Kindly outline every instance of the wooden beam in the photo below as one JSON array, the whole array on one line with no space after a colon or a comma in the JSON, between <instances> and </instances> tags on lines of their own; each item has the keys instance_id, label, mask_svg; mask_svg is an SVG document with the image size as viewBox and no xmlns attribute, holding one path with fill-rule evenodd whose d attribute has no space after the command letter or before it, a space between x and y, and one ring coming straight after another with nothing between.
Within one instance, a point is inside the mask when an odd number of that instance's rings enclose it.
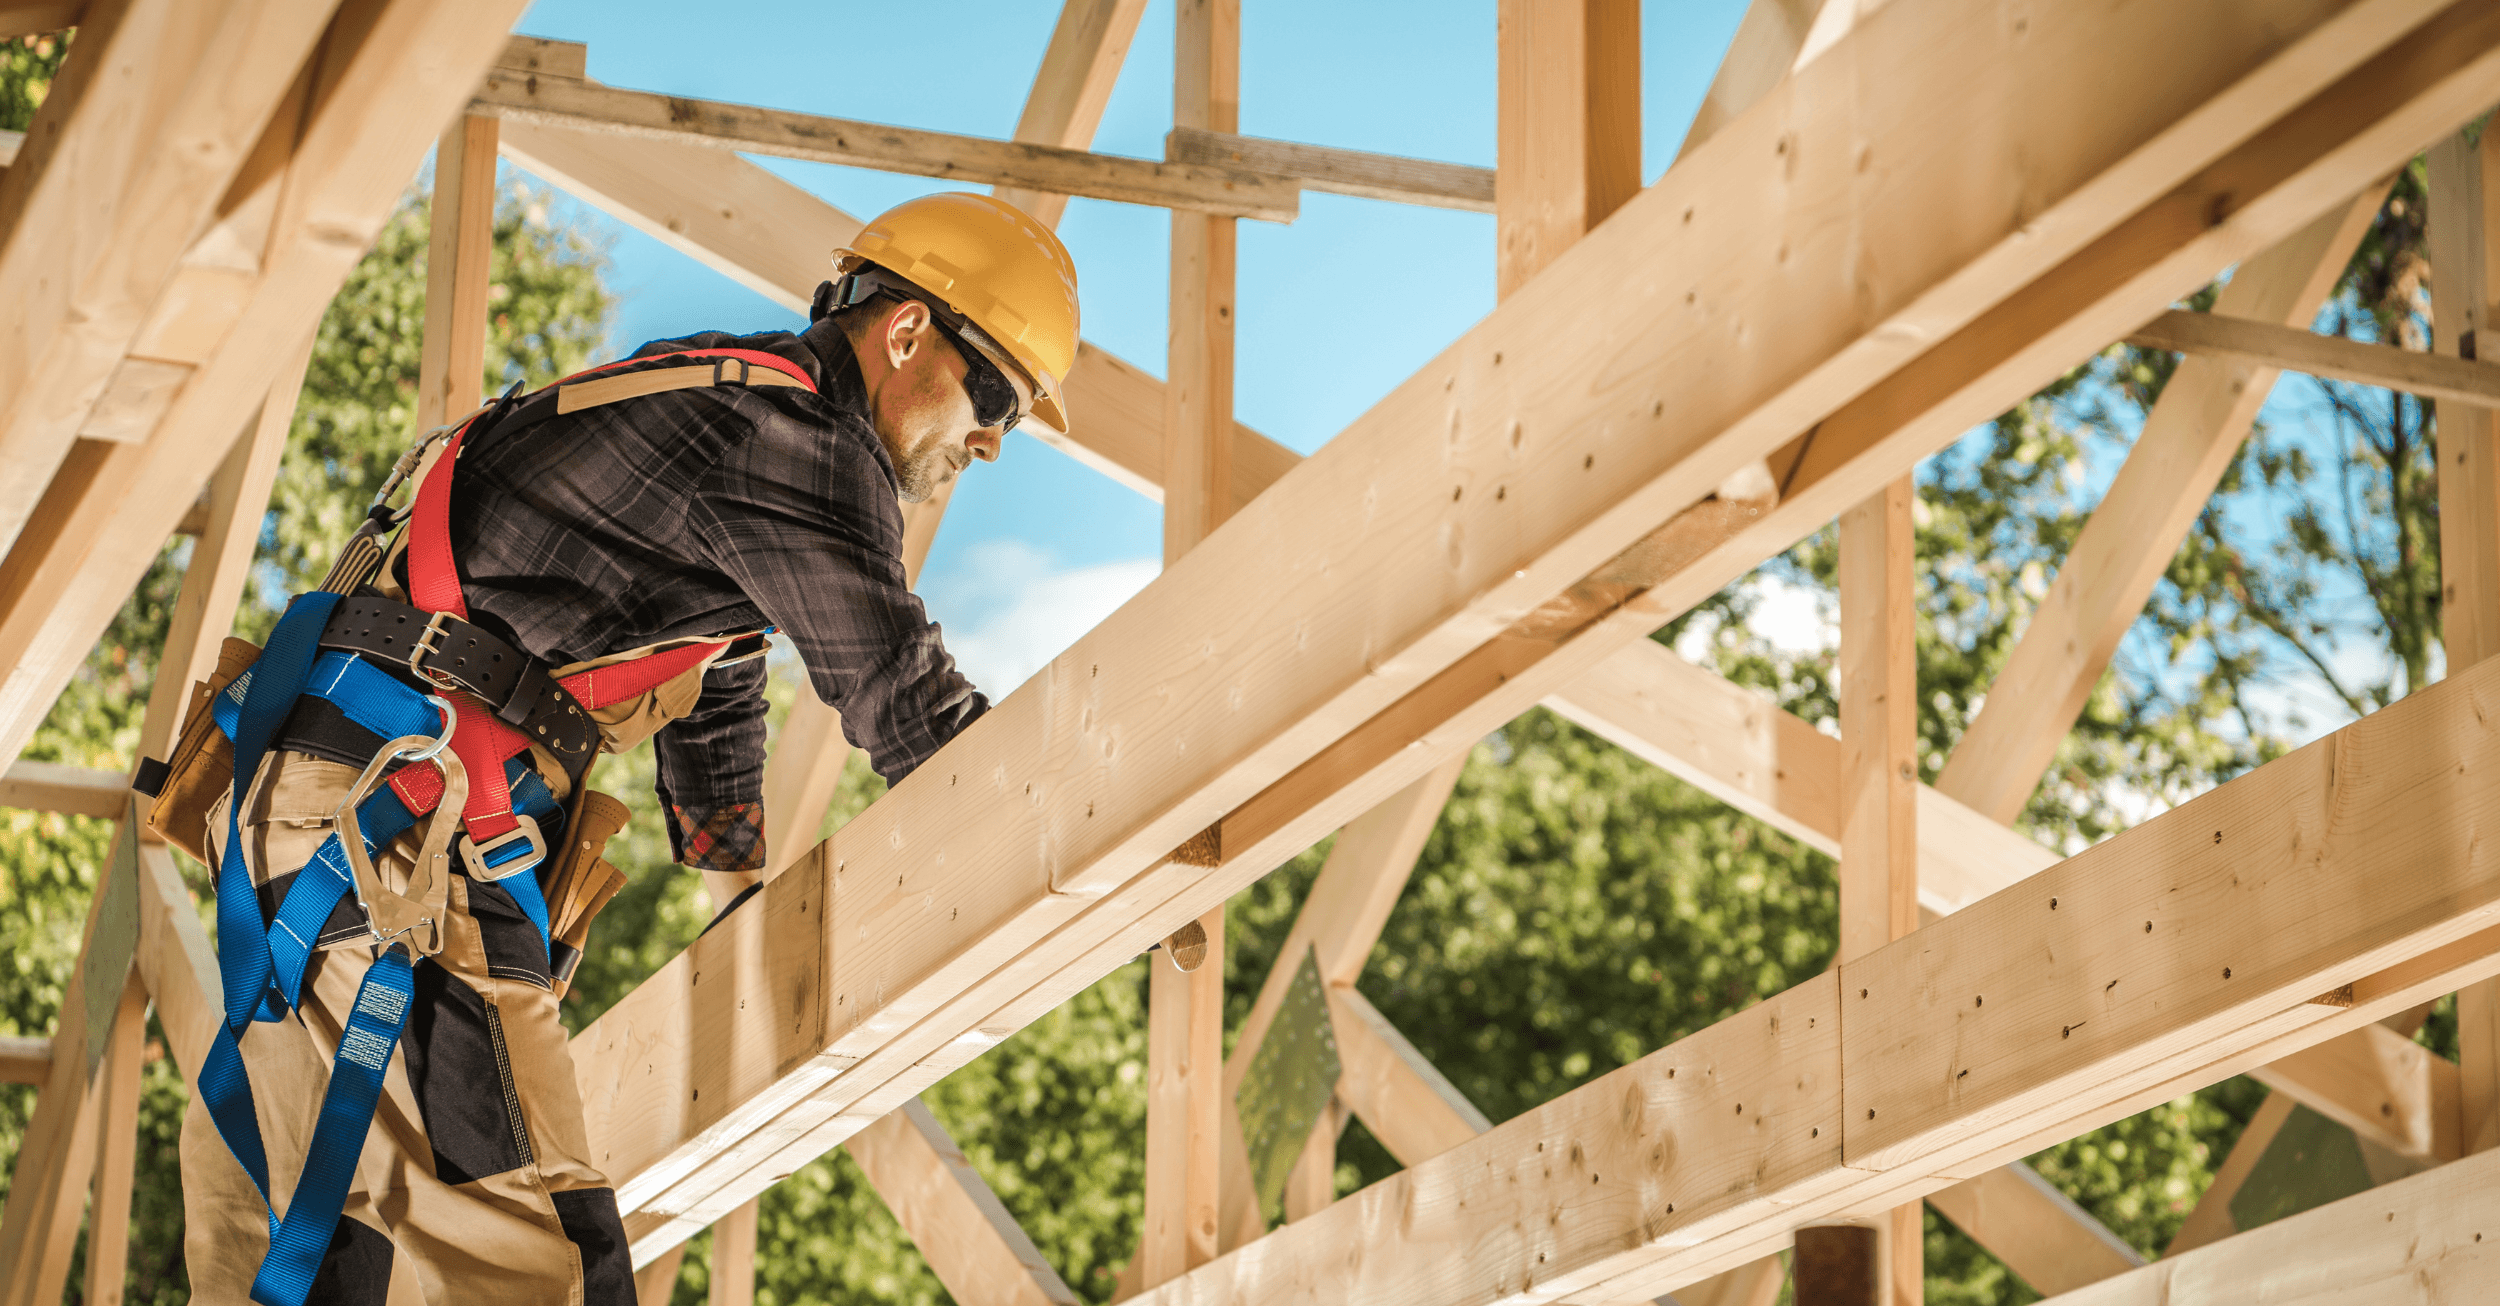
<instances>
[{"instance_id":1,"label":"wooden beam","mask_svg":"<svg viewBox=\"0 0 2500 1306\"><path fill-rule=\"evenodd\" d=\"M2084 1290L2047 1299L2056 1306L2152 1306L2205 1301L2265 1302L2270 1306L2325 1306L2329 1303L2466 1301L2487 1294L2489 1284L2500 1280L2500 1237L2491 1220L2490 1192L2500 1180L2500 1157L2483 1155L2400 1180L2181 1254L2180 1248L2151 1265Z\"/></svg>"},{"instance_id":2,"label":"wooden beam","mask_svg":"<svg viewBox=\"0 0 2500 1306\"><path fill-rule=\"evenodd\" d=\"M1850 963L1919 928L1918 863L1917 593L1912 511L1917 489L1906 474L1840 516L1838 534L1841 634L1838 689L1841 729L1838 965ZM1909 1201L1874 1218L1877 1292L1864 1306L1918 1306L1923 1300L1923 1207ZM1798 1271L1799 1296L1807 1297L1808 1274ZM1801 1306L1841 1306L1837 1298Z\"/></svg>"},{"instance_id":3,"label":"wooden beam","mask_svg":"<svg viewBox=\"0 0 2500 1306\"><path fill-rule=\"evenodd\" d=\"M1222 1249L1223 1172L1230 1102L1223 1090L1224 907L1218 902L1193 921L1208 950L1187 974L1163 962L1177 956L1175 935L1149 966L1148 1110L1145 1145L1145 1215L1137 1257L1140 1285L1150 1289L1216 1257ZM1164 395L1164 563L1167 573L1225 520L1230 511L1237 230L1230 216L1174 211L1170 221L1168 379ZM1180 0L1175 26L1174 109L1176 126L1230 132L1239 127L1240 0Z\"/></svg>"},{"instance_id":4,"label":"wooden beam","mask_svg":"<svg viewBox=\"0 0 2500 1306\"><path fill-rule=\"evenodd\" d=\"M2270 1093L2242 1130L2234 1145L2189 1216L2164 1252L2164 1260L2186 1252L2228 1237L2238 1232L2229 1205L2299 1103L2286 1093Z\"/></svg>"},{"instance_id":5,"label":"wooden beam","mask_svg":"<svg viewBox=\"0 0 2500 1306\"><path fill-rule=\"evenodd\" d=\"M2061 863L2022 894L1994 897L1585 1086L1271 1236L1258 1256L1230 1256L1146 1300L1254 1301L1308 1265L1344 1267L1316 1284L1293 1278L1311 1301L1451 1301L1483 1284L1629 1299L1750 1258L1776 1231L1852 1212L1872 1212L1990 1168L2055 1131L2088 1127L2406 1007L2500 963L2500 873L2477 859L2475 831L2500 814L2500 799L2465 777L2500 759L2500 728L2473 717L2500 689L2500 665L2466 672ZM2304 1000L2351 981L2351 1008Z\"/></svg>"},{"instance_id":6,"label":"wooden beam","mask_svg":"<svg viewBox=\"0 0 2500 1306\"><path fill-rule=\"evenodd\" d=\"M136 1159L139 1097L146 1059L148 995L141 976L134 970L128 973L97 1072L93 1191L88 1213L83 1306L121 1306L128 1266L130 1210Z\"/></svg>"},{"instance_id":7,"label":"wooden beam","mask_svg":"<svg viewBox=\"0 0 2500 1306\"><path fill-rule=\"evenodd\" d=\"M634 1273L638 1306L668 1306L682 1268L686 1247L682 1242Z\"/></svg>"},{"instance_id":8,"label":"wooden beam","mask_svg":"<svg viewBox=\"0 0 2500 1306\"><path fill-rule=\"evenodd\" d=\"M2124 1273L2145 1263L2143 1257L2026 1164L2016 1162L1928 1195L1927 1203L1994 1254L2038 1293L2053 1294L2070 1291Z\"/></svg>"},{"instance_id":9,"label":"wooden beam","mask_svg":"<svg viewBox=\"0 0 2500 1306\"><path fill-rule=\"evenodd\" d=\"M1778 1254L1772 1254L1694 1284L1678 1288L1672 1297L1677 1306L1776 1306L1787 1281L1786 1267Z\"/></svg>"},{"instance_id":10,"label":"wooden beam","mask_svg":"<svg viewBox=\"0 0 2500 1306\"><path fill-rule=\"evenodd\" d=\"M751 1200L714 1223L707 1289L707 1306L753 1306L758 1206Z\"/></svg>"},{"instance_id":11,"label":"wooden beam","mask_svg":"<svg viewBox=\"0 0 2500 1306\"><path fill-rule=\"evenodd\" d=\"M2298 328L2173 309L2133 332L2128 341L2141 347L2233 358L2265 366L2397 390L2456 406L2500 407L2500 365L2359 341Z\"/></svg>"},{"instance_id":12,"label":"wooden beam","mask_svg":"<svg viewBox=\"0 0 2500 1306\"><path fill-rule=\"evenodd\" d=\"M1788 75L1825 0L1751 0L1678 151L1679 158L1690 153Z\"/></svg>"},{"instance_id":13,"label":"wooden beam","mask_svg":"<svg viewBox=\"0 0 2500 1306\"><path fill-rule=\"evenodd\" d=\"M1288 181L1241 170L1133 158L606 87L594 82L525 75L499 69L487 73L469 112L520 121L938 178L959 183L1000 185L1195 212L1289 223L1298 211L1298 188Z\"/></svg>"},{"instance_id":14,"label":"wooden beam","mask_svg":"<svg viewBox=\"0 0 2500 1306\"><path fill-rule=\"evenodd\" d=\"M0 1302L8 1306L46 1306L61 1299L86 1206L86 1189L96 1166L97 1123L110 1097L98 1072L115 1038L140 937L138 840L133 808L125 806L125 817L91 899L78 960L63 991L58 1026L51 1043L49 1069L21 1141L11 1179L12 1200L0 1209Z\"/></svg>"},{"instance_id":15,"label":"wooden beam","mask_svg":"<svg viewBox=\"0 0 2500 1306\"><path fill-rule=\"evenodd\" d=\"M998 1303L1002 1306L1073 1306L1079 1299L1054 1270L927 1108L916 1098L843 1144L905 1229L952 1298L958 1302Z\"/></svg>"},{"instance_id":16,"label":"wooden beam","mask_svg":"<svg viewBox=\"0 0 2500 1306\"><path fill-rule=\"evenodd\" d=\"M2458 1065L2383 1025L2370 1024L2250 1072L2251 1077L2399 1155L2438 1162L2452 1161L2464 1153L2459 1141Z\"/></svg>"},{"instance_id":17,"label":"wooden beam","mask_svg":"<svg viewBox=\"0 0 2500 1306\"><path fill-rule=\"evenodd\" d=\"M319 314L382 225L433 131L454 111L471 78L491 61L523 0L361 0L331 24L306 85L312 102L302 121L274 122L241 175L255 180L187 256L211 260L234 296L191 312L178 275L139 338L202 360L145 442L83 446L44 491L44 547L21 536L0 574L0 756L15 756L146 567L278 373L316 329ZM237 245L237 224L266 233Z\"/></svg>"},{"instance_id":18,"label":"wooden beam","mask_svg":"<svg viewBox=\"0 0 2500 1306\"><path fill-rule=\"evenodd\" d=\"M1015 132L1015 140L1086 149L1095 135L1145 7L1145 0L1065 0ZM1053 228L1065 211L1068 195L1002 186L995 194Z\"/></svg>"},{"instance_id":19,"label":"wooden beam","mask_svg":"<svg viewBox=\"0 0 2500 1306\"><path fill-rule=\"evenodd\" d=\"M194 1083L223 1018L222 982L217 957L206 936L199 912L165 844L142 843L140 850L138 971L152 997L169 1052L189 1083Z\"/></svg>"},{"instance_id":20,"label":"wooden beam","mask_svg":"<svg viewBox=\"0 0 2500 1306\"><path fill-rule=\"evenodd\" d=\"M1220 531L874 807L841 851L847 894L826 1041L727 1097L699 1135L663 1126L600 1137L642 1255L654 1253L1125 960L1602 658L1784 547L2235 259L2275 241L2472 109L2500 60L2500 16L2405 8L2267 9L2265 25L2228 6L2166 12L2160 40L2093 9L2061 10L2016 38L1968 0L1886 8L1572 250L1417 377ZM1700 501L1730 475L1810 425L1780 463L1789 492L1768 512ZM2005 166L2018 153L2035 185L2026 199L1937 224L1935 198ZM1901 275L1843 293L1866 233L1917 232L1921 257L1886 265ZM1839 93L1862 74L1947 67L1868 104ZM1847 141L1903 153L1884 185L1860 192ZM1943 147L1919 123L1989 122L1997 145ZM1208 870L1166 855L1220 821L1223 865ZM1550 328L1644 343L1602 365ZM602 1022L668 1009L675 984L646 985ZM1770 278L1793 203L1819 237L1789 245L1791 275ZM1755 325L1740 343L1718 315L1695 319L1675 284ZM1750 184L1790 155L1817 168L1782 190ZM1656 296L1615 293L1633 262L1652 269ZM2070 84L2097 112L2040 90ZM1624 552L1676 516L1649 552ZM963 802L966 781L1005 801ZM1415 541L1472 541L1454 553Z\"/></svg>"},{"instance_id":21,"label":"wooden beam","mask_svg":"<svg viewBox=\"0 0 2500 1306\"><path fill-rule=\"evenodd\" d=\"M1241 169L1291 179L1305 190L1487 213L1495 212L1495 169L1261 138L1195 127L1177 127L1166 136L1165 151L1168 161Z\"/></svg>"},{"instance_id":22,"label":"wooden beam","mask_svg":"<svg viewBox=\"0 0 2500 1306\"><path fill-rule=\"evenodd\" d=\"M1344 1071L1339 1090L1342 1099L1399 1162L1410 1167L1490 1131L1492 1123L1353 987L1332 985L1327 993Z\"/></svg>"},{"instance_id":23,"label":"wooden beam","mask_svg":"<svg viewBox=\"0 0 2500 1306\"><path fill-rule=\"evenodd\" d=\"M1998 822L2018 818L2112 657L2227 469L2274 385L2275 371L2231 360L2192 355L2182 360L2149 414L2130 454L2060 567L2056 578L1938 777L1938 788ZM2286 240L2245 262L2221 292L2213 316L2305 326L2317 313L2376 214L2385 188L2374 184L2364 194L2319 216Z\"/></svg>"},{"instance_id":24,"label":"wooden beam","mask_svg":"<svg viewBox=\"0 0 2500 1306\"><path fill-rule=\"evenodd\" d=\"M0 6L0 40L53 32L79 25L86 6L85 0L11 0Z\"/></svg>"},{"instance_id":25,"label":"wooden beam","mask_svg":"<svg viewBox=\"0 0 2500 1306\"><path fill-rule=\"evenodd\" d=\"M41 1085L49 1074L52 1042L50 1038L27 1036L0 1036L0 1083Z\"/></svg>"},{"instance_id":26,"label":"wooden beam","mask_svg":"<svg viewBox=\"0 0 2500 1306\"><path fill-rule=\"evenodd\" d=\"M13 306L0 335L0 467L0 548L14 541L116 374L127 374L153 396L146 410L157 416L189 379L189 368L130 359L133 340L177 261L209 221L318 40L338 0L235 0L221 5L171 0L97 0L79 30L78 47L38 111L19 157L0 177L0 300Z\"/></svg>"},{"instance_id":27,"label":"wooden beam","mask_svg":"<svg viewBox=\"0 0 2500 1306\"><path fill-rule=\"evenodd\" d=\"M118 771L21 760L10 764L0 779L0 806L109 819L122 815L130 795L128 776Z\"/></svg>"},{"instance_id":28,"label":"wooden beam","mask_svg":"<svg viewBox=\"0 0 2500 1306\"><path fill-rule=\"evenodd\" d=\"M2440 409L2436 450L2439 475L2443 642L2449 674L2500 652L2500 416L2486 406L2449 404ZM2469 146L2460 131L2443 137L2428 153L2428 238L2435 282L2432 302L2433 338L2440 362L2461 366L2481 353L2500 298L2500 208L2486 193L2500 167L2500 139ZM2474 1153L2500 1145L2500 983L2484 982L2456 995L2461 1073L2461 1146Z\"/></svg>"},{"instance_id":29,"label":"wooden beam","mask_svg":"<svg viewBox=\"0 0 2500 1306\"><path fill-rule=\"evenodd\" d=\"M1504 296L1517 289L1640 190L1640 133L1639 6L1631 0L1504 0L1499 7L1498 99L1497 290Z\"/></svg>"},{"instance_id":30,"label":"wooden beam","mask_svg":"<svg viewBox=\"0 0 2500 1306\"><path fill-rule=\"evenodd\" d=\"M416 432L428 431L467 414L482 402L493 243L498 124L493 118L462 114L440 135L436 146L427 271L427 303L415 413Z\"/></svg>"}]
</instances>

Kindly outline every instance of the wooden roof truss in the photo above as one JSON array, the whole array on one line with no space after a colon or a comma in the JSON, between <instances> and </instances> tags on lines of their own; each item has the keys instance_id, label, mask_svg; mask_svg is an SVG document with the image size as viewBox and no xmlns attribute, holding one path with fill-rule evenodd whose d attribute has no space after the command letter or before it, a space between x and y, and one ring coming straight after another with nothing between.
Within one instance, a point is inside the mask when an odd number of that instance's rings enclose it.
<instances>
[{"instance_id":1,"label":"wooden roof truss","mask_svg":"<svg viewBox=\"0 0 2500 1306\"><path fill-rule=\"evenodd\" d=\"M1915 1272L1922 1198L2044 1291L2105 1303L2259 1296L2282 1302L2490 1281L2500 1233L2471 1200L2500 1174L2500 874L2480 836L2499 815L2500 481L2490 470L2500 370L2469 347L2498 291L2481 195L2500 143L2457 133L2500 96L2500 4L2489 0L2207 0L2149 11L1997 0L1754 0L1675 166L1640 186L1637 6L1628 0L1503 0L1496 171L1238 136L1238 0L1183 0L1168 157L1144 161L1089 150L1144 0L1067 0L1013 139L989 140L646 94L591 82L580 45L505 36L523 0L90 0L0 6L0 35L79 24L78 51L0 180L0 742L13 757L170 533L198 536L140 748L159 753L233 615L317 320L431 143L439 165L420 423L476 402L498 153L784 305L801 305L857 221L733 152L772 153L993 185L1053 223L1072 194L1173 210L1172 380L1085 346L1060 449L1165 505L1164 575L831 840L809 847L847 753L832 712L801 695L766 777L777 873L763 893L575 1040L579 1078L647 1280L671 1280L685 1238L717 1221L715 1302L747 1300L757 1193L837 1145L849 1148L959 1301L1075 1301L915 1094L1185 924L1211 925L1213 965L1154 969L1146 1232L1121 1293L1153 1302L1770 1302L1795 1245L1800 1301L1872 1301ZM1841 861L1843 945L1833 970L1508 1122L1487 1122L1354 987L1473 740L1540 702ZM2177 809L2066 859L2009 830L2283 367L2442 399L2448 679ZM115 774L17 762L0 801L121 820L56 1036L0 1041L0 1076L43 1085L0 1228L0 1304L57 1301L92 1189L88 1300L118 1293L144 1014L153 1002L176 1060L196 1070L221 1004L198 909ZM2121 337L2188 354L1938 783L1915 781L1908 475L1919 460ZM1501 306L1308 460L1230 418L1234 222L1291 219L1304 188L1495 212ZM1282 1006L1292 966L1268 976L1229 1057L1219 1058L1221 903L1332 829L1342 832L1280 955L1318 968L1342 1071L1268 1230L1231 1103ZM2149 1265L2016 1158L2241 1071L2276 1090L2170 1256ZM1842 521L1842 732L1834 740L1644 636L1835 517ZM2428 145L2432 164L2443 357L2323 338L2304 331L2375 213L2390 172ZM2298 1103L2418 1175L2247 1233L2225 1208ZM1342 1200L1331 1191L1335 1131L1358 1116L1408 1168ZM2409 1038L2431 998L2458 990L2463 1060L2446 1062ZM946 504L909 514L915 574ZM2210 314L2171 304L2236 265Z\"/></svg>"}]
</instances>

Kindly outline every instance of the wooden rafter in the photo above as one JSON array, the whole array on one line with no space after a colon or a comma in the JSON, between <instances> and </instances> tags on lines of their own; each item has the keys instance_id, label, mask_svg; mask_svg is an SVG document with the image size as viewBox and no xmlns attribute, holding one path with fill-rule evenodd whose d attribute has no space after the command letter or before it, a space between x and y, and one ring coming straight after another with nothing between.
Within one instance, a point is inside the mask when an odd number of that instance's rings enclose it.
<instances>
[{"instance_id":1,"label":"wooden rafter","mask_svg":"<svg viewBox=\"0 0 2500 1306\"><path fill-rule=\"evenodd\" d=\"M1172 161L1236 168L1292 179L1303 189L1486 213L1495 212L1495 169L1253 137L1192 127L1177 127L1166 138L1166 158Z\"/></svg>"},{"instance_id":2,"label":"wooden rafter","mask_svg":"<svg viewBox=\"0 0 2500 1306\"><path fill-rule=\"evenodd\" d=\"M2423 138L2472 113L2500 17L2372 5L2255 26L2227 7L2178 14L2172 41L2119 40L2086 8L2033 23L2020 41L1944 1L1877 15L1588 238L1445 355L1075 647L879 804L843 855L845 945L825 996L838 1015L821 1045L740 1090L705 1094L699 1138L670 1126L610 1140L637 1243L653 1252L943 1073L959 1040L1002 1036L1406 781L1447 745L1411 751L1417 737L1475 735L1807 531L2226 264L2291 232L2324 194L2351 193ZM1660 583L1618 582L1595 620L1567 616L1485 645L1508 621L1597 567L1820 411L1830 412L1788 470L1789 497L1689 553L1659 556ZM2003 164L1987 151L1909 152L1847 223L1815 208L1826 241L1793 241L1775 213L1858 175L1828 134L1892 149L1899 115L1990 123L2038 185L2023 203L1943 227L1917 219L1933 195L1966 193L1942 175L1987 176ZM1756 267L1851 258L1852 235L1912 230L1939 246L1844 322L1808 311L1832 281L1804 274L1762 282ZM1566 302L1581 327L1654 345L1656 357L1611 359L1608 388L1578 386L1542 318ZM1989 78L1937 77L1869 106L1822 93L1873 66L1988 67ZM1794 326L1722 338L1662 290L1687 280L1723 311ZM1578 295L1577 282L1647 255L1658 297ZM1163 856L1222 816L1224 865L1209 875ZM1488 547L1451 558L1406 547L1440 520ZM1804 173L1777 195L1735 183L1793 150ZM667 1008L686 973L668 970L610 1015ZM1375 479L1362 469L1434 465L1460 490L1455 500L1431 478ZM1291 664L1297 677L1236 698L1231 678ZM958 802L947 777L1005 788L997 805ZM2043 77L2086 89L2097 114L2039 93ZM1316 620L1339 595L1357 594L1360 620ZM1648 418L1618 412L1618 394L1656 391ZM1176 640L1211 651L1175 682ZM1222 612L1190 599L1214 576L1226 577ZM913 886L913 868L944 849L945 874ZM1024 852L1053 849L1046 883ZM1884 325L1914 308L1915 332ZM2223 189L2237 207L2211 222Z\"/></svg>"},{"instance_id":3,"label":"wooden rafter","mask_svg":"<svg viewBox=\"0 0 2500 1306\"><path fill-rule=\"evenodd\" d=\"M2220 356L2274 368L2402 391L2455 406L2500 407L2500 365L2365 342L2290 327L2204 313L2169 311L2129 335L2129 343L2177 352Z\"/></svg>"},{"instance_id":4,"label":"wooden rafter","mask_svg":"<svg viewBox=\"0 0 2500 1306\"><path fill-rule=\"evenodd\" d=\"M558 77L522 75L498 69L487 74L470 111L522 121L869 168L973 184L988 184L1273 221L1290 221L1298 210L1298 187L1288 180L1244 170L1109 155L1025 142L996 140L620 89Z\"/></svg>"}]
</instances>

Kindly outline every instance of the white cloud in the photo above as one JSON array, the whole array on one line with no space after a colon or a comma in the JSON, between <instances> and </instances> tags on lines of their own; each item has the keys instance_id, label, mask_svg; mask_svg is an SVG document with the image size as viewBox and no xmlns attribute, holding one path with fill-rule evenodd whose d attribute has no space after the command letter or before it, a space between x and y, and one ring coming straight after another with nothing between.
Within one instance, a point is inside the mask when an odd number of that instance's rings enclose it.
<instances>
[{"instance_id":1,"label":"white cloud","mask_svg":"<svg viewBox=\"0 0 2500 1306\"><path fill-rule=\"evenodd\" d=\"M967 547L960 562L922 587L933 617L945 627L945 642L966 675L993 700L1001 699L1158 576L1160 564L1152 559L1130 559L1064 570L1048 552L1020 539L993 539Z\"/></svg>"}]
</instances>

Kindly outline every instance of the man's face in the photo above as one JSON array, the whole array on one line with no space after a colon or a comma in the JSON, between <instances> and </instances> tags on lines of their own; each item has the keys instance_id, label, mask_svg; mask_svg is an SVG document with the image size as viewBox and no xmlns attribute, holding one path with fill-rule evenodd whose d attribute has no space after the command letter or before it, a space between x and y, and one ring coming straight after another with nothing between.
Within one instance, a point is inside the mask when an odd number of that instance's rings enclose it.
<instances>
[{"instance_id":1,"label":"man's face","mask_svg":"<svg viewBox=\"0 0 2500 1306\"><path fill-rule=\"evenodd\" d=\"M995 461L1001 451L1004 431L998 426L981 427L963 383L969 366L947 335L932 321L925 305L905 300L885 312L872 334L873 348L861 351L868 384L872 421L896 469L900 496L906 502L925 502L974 460ZM1030 395L1011 369L1005 372L1017 392L1019 412L1030 402Z\"/></svg>"}]
</instances>

